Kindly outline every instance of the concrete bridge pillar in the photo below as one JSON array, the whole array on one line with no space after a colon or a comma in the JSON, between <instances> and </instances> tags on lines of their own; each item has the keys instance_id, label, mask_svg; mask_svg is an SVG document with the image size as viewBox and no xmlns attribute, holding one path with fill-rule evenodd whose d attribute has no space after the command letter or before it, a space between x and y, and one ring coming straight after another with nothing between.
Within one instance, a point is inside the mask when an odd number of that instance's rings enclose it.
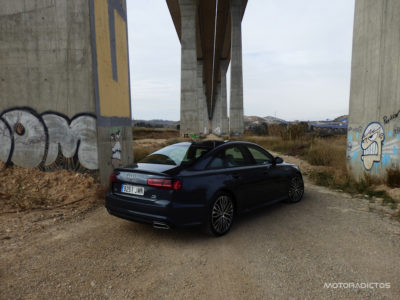
<instances>
[{"instance_id":1,"label":"concrete bridge pillar","mask_svg":"<svg viewBox=\"0 0 400 300\"><path fill-rule=\"evenodd\" d=\"M241 23L242 16L241 12L242 4L242 0L231 0L231 75L230 98L230 133L233 135L240 135L244 132L243 109L243 84L242 61L242 46Z\"/></svg>"},{"instance_id":2,"label":"concrete bridge pillar","mask_svg":"<svg viewBox=\"0 0 400 300\"><path fill-rule=\"evenodd\" d=\"M201 133L200 127L197 97L197 83L198 79L197 66L196 43L196 22L197 0L179 0L179 4L181 16L181 107L180 134Z\"/></svg>"},{"instance_id":3,"label":"concrete bridge pillar","mask_svg":"<svg viewBox=\"0 0 400 300\"><path fill-rule=\"evenodd\" d=\"M199 132L203 134L209 134L208 114L206 97L204 81L203 72L203 61L198 59L197 64L197 94L198 114L199 128Z\"/></svg>"},{"instance_id":4,"label":"concrete bridge pillar","mask_svg":"<svg viewBox=\"0 0 400 300\"><path fill-rule=\"evenodd\" d=\"M400 169L400 164L400 106L399 101L400 79L398 75L400 71L399 57L400 49L400 2L396 0L379 1L369 0L355 0L355 9L351 78L349 117L347 148L347 163L352 175L356 178L363 178L365 174L383 179L387 178L387 169Z\"/></svg>"},{"instance_id":5,"label":"concrete bridge pillar","mask_svg":"<svg viewBox=\"0 0 400 300\"><path fill-rule=\"evenodd\" d=\"M221 82L218 84L217 89L216 103L214 109L212 125L213 126L212 130L214 134L220 135L224 135L228 134L229 130L229 123L227 115L227 95L226 76L228 64L227 60L221 60L220 64Z\"/></svg>"}]
</instances>

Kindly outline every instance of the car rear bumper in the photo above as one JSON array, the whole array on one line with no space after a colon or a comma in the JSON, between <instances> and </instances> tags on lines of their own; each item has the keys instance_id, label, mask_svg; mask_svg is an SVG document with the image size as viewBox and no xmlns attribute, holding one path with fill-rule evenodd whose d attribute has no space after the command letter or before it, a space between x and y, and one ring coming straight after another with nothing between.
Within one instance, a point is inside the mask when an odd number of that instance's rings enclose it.
<instances>
[{"instance_id":1,"label":"car rear bumper","mask_svg":"<svg viewBox=\"0 0 400 300\"><path fill-rule=\"evenodd\" d=\"M204 219L203 217L205 212L204 205L182 204L177 204L167 200L145 201L131 197L126 197L119 195L108 193L106 197L106 209L111 215L132 221L155 225L155 223L160 223L168 225L170 227L183 227L201 225Z\"/></svg>"}]
</instances>

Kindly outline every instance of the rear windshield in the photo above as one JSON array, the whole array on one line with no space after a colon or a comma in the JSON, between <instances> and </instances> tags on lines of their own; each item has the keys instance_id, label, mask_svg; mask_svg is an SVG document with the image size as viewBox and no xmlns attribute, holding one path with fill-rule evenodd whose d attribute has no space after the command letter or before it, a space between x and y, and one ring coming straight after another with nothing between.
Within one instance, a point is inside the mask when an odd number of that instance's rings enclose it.
<instances>
[{"instance_id":1,"label":"rear windshield","mask_svg":"<svg viewBox=\"0 0 400 300\"><path fill-rule=\"evenodd\" d=\"M138 163L158 164L169 165L175 165L177 166L192 163L201 157L206 153L212 149L209 147L201 146L193 144L183 143L179 144L176 144L165 147L147 156Z\"/></svg>"}]
</instances>

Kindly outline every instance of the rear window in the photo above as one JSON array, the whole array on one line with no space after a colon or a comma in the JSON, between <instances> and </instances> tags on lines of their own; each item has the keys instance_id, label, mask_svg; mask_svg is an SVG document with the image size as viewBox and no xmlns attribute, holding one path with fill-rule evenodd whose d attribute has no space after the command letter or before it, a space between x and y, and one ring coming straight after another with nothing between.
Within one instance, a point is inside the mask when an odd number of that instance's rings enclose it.
<instances>
[{"instance_id":1,"label":"rear window","mask_svg":"<svg viewBox=\"0 0 400 300\"><path fill-rule=\"evenodd\" d=\"M139 162L141 163L158 164L171 165L175 165L177 166L185 164L190 164L198 159L211 150L211 148L193 144L185 143L179 143L181 144L176 144L165 147L147 156Z\"/></svg>"}]
</instances>

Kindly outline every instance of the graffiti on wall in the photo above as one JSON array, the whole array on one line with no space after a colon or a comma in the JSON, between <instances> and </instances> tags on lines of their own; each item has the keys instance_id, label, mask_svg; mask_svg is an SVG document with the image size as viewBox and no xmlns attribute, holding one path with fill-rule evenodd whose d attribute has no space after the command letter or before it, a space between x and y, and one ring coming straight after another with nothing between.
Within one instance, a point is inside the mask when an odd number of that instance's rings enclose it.
<instances>
[{"instance_id":1,"label":"graffiti on wall","mask_svg":"<svg viewBox=\"0 0 400 300\"><path fill-rule=\"evenodd\" d=\"M79 114L70 119L65 115L55 112L50 111L39 114L34 110L28 107L7 109L0 114L0 160L8 164L12 163L19 166L27 168L39 167L45 169L57 168L78 169L82 168L90 170L95 170L98 168L96 117L91 114L85 113Z\"/></svg>"},{"instance_id":2,"label":"graffiti on wall","mask_svg":"<svg viewBox=\"0 0 400 300\"><path fill-rule=\"evenodd\" d=\"M361 147L362 151L361 159L366 170L370 170L375 162L381 162L382 155L382 151L383 143L385 139L384 129L380 123L376 122L372 122L366 127L363 133L361 140Z\"/></svg>"},{"instance_id":3,"label":"graffiti on wall","mask_svg":"<svg viewBox=\"0 0 400 300\"><path fill-rule=\"evenodd\" d=\"M400 115L400 110L388 116L385 115L383 118L384 124L387 124L393 120L397 119Z\"/></svg>"},{"instance_id":4,"label":"graffiti on wall","mask_svg":"<svg viewBox=\"0 0 400 300\"><path fill-rule=\"evenodd\" d=\"M354 162L355 160L356 162L359 152L359 145L357 141L359 140L360 132L362 132L362 126L354 128L352 127L348 127L347 146L347 156L346 154L347 160Z\"/></svg>"},{"instance_id":5,"label":"graffiti on wall","mask_svg":"<svg viewBox=\"0 0 400 300\"><path fill-rule=\"evenodd\" d=\"M347 159L351 164L353 166L357 167L361 161L362 170L374 173L377 175L385 168L399 168L399 154L398 149L400 146L400 127L395 125L392 129L386 131L381 123L377 122L371 122L362 129L361 133L358 129L353 131L353 128L349 127L347 141Z\"/></svg>"},{"instance_id":6,"label":"graffiti on wall","mask_svg":"<svg viewBox=\"0 0 400 300\"><path fill-rule=\"evenodd\" d=\"M121 147L120 139L121 135L121 128L117 127L110 129L110 135L112 151L112 155L111 159L113 168L116 168L121 166L121 152L122 154Z\"/></svg>"}]
</instances>

